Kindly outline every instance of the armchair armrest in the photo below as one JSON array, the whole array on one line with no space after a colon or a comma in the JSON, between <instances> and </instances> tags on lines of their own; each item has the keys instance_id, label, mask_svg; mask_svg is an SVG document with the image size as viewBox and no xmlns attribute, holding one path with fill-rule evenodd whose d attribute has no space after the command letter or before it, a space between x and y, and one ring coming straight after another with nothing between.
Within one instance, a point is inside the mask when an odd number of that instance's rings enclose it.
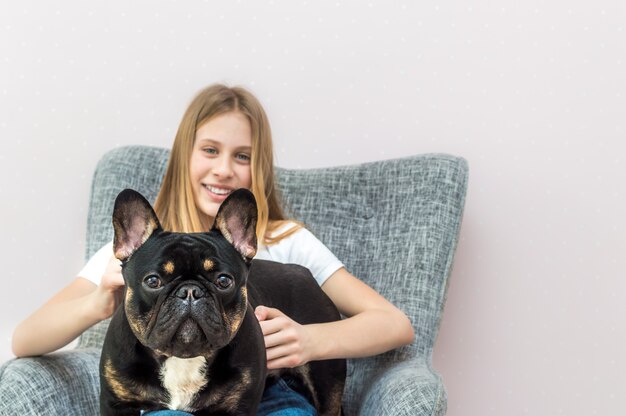
<instances>
[{"instance_id":1,"label":"armchair armrest","mask_svg":"<svg viewBox=\"0 0 626 416\"><path fill-rule=\"evenodd\" d=\"M13 359L3 364L0 368L0 415L73 415L80 416L88 414L99 414L99 364L100 350L95 348L69 350L38 357Z\"/></svg>"},{"instance_id":2,"label":"armchair armrest","mask_svg":"<svg viewBox=\"0 0 626 416\"><path fill-rule=\"evenodd\" d=\"M416 357L399 363L387 369L377 377L364 397L359 416L410 416L423 415L444 416L447 408L447 395L441 377L436 373L425 359Z\"/></svg>"}]
</instances>

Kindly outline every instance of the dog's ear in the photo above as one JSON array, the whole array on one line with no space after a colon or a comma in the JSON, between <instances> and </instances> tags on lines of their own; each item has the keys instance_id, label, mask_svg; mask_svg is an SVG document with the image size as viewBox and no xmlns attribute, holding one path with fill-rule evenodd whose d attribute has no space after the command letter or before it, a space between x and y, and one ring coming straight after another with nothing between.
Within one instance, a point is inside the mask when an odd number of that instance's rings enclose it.
<instances>
[{"instance_id":1,"label":"dog's ear","mask_svg":"<svg viewBox=\"0 0 626 416\"><path fill-rule=\"evenodd\" d=\"M113 245L115 257L122 261L127 261L134 252L156 231L160 231L161 227L157 217L150 203L139 193L131 189L125 189L116 198L112 220L114 231L114 240Z\"/></svg>"},{"instance_id":2,"label":"dog's ear","mask_svg":"<svg viewBox=\"0 0 626 416\"><path fill-rule=\"evenodd\" d=\"M257 248L256 227L258 214L256 201L254 195L249 190L241 188L231 193L221 205L216 216L213 228L221 233L248 262L255 256Z\"/></svg>"}]
</instances>

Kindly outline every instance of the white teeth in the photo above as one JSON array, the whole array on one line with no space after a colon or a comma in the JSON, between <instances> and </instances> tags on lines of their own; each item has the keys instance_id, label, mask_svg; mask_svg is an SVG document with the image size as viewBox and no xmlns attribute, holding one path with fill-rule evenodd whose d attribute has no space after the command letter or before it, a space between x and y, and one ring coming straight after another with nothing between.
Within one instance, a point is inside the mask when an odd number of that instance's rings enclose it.
<instances>
[{"instance_id":1,"label":"white teeth","mask_svg":"<svg viewBox=\"0 0 626 416\"><path fill-rule=\"evenodd\" d=\"M227 189L217 188L209 185L205 185L206 188L210 191L218 195L227 195L232 192L231 190Z\"/></svg>"}]
</instances>

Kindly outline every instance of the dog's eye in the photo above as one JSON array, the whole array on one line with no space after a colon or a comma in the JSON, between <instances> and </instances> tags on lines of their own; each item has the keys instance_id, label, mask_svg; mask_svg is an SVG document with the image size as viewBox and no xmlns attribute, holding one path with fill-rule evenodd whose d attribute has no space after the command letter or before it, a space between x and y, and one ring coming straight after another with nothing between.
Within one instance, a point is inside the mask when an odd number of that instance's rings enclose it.
<instances>
[{"instance_id":1,"label":"dog's eye","mask_svg":"<svg viewBox=\"0 0 626 416\"><path fill-rule=\"evenodd\" d=\"M149 288L154 289L156 289L162 286L162 283L160 279L157 275L148 275L144 280L144 284L146 284Z\"/></svg>"},{"instance_id":2,"label":"dog's eye","mask_svg":"<svg viewBox=\"0 0 626 416\"><path fill-rule=\"evenodd\" d=\"M231 287L233 283L233 279L230 276L222 274L223 275L219 275L216 281L216 285L221 289L225 290Z\"/></svg>"}]
</instances>

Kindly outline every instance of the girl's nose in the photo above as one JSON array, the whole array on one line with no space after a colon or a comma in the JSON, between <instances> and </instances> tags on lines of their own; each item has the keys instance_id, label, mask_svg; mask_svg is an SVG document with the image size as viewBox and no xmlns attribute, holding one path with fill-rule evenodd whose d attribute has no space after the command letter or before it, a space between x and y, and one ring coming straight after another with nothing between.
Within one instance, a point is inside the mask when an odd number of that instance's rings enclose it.
<instances>
[{"instance_id":1,"label":"girl's nose","mask_svg":"<svg viewBox=\"0 0 626 416\"><path fill-rule=\"evenodd\" d=\"M218 159L215 167L213 171L214 175L221 177L230 177L233 175L233 171L231 162L230 158L223 156Z\"/></svg>"}]
</instances>

